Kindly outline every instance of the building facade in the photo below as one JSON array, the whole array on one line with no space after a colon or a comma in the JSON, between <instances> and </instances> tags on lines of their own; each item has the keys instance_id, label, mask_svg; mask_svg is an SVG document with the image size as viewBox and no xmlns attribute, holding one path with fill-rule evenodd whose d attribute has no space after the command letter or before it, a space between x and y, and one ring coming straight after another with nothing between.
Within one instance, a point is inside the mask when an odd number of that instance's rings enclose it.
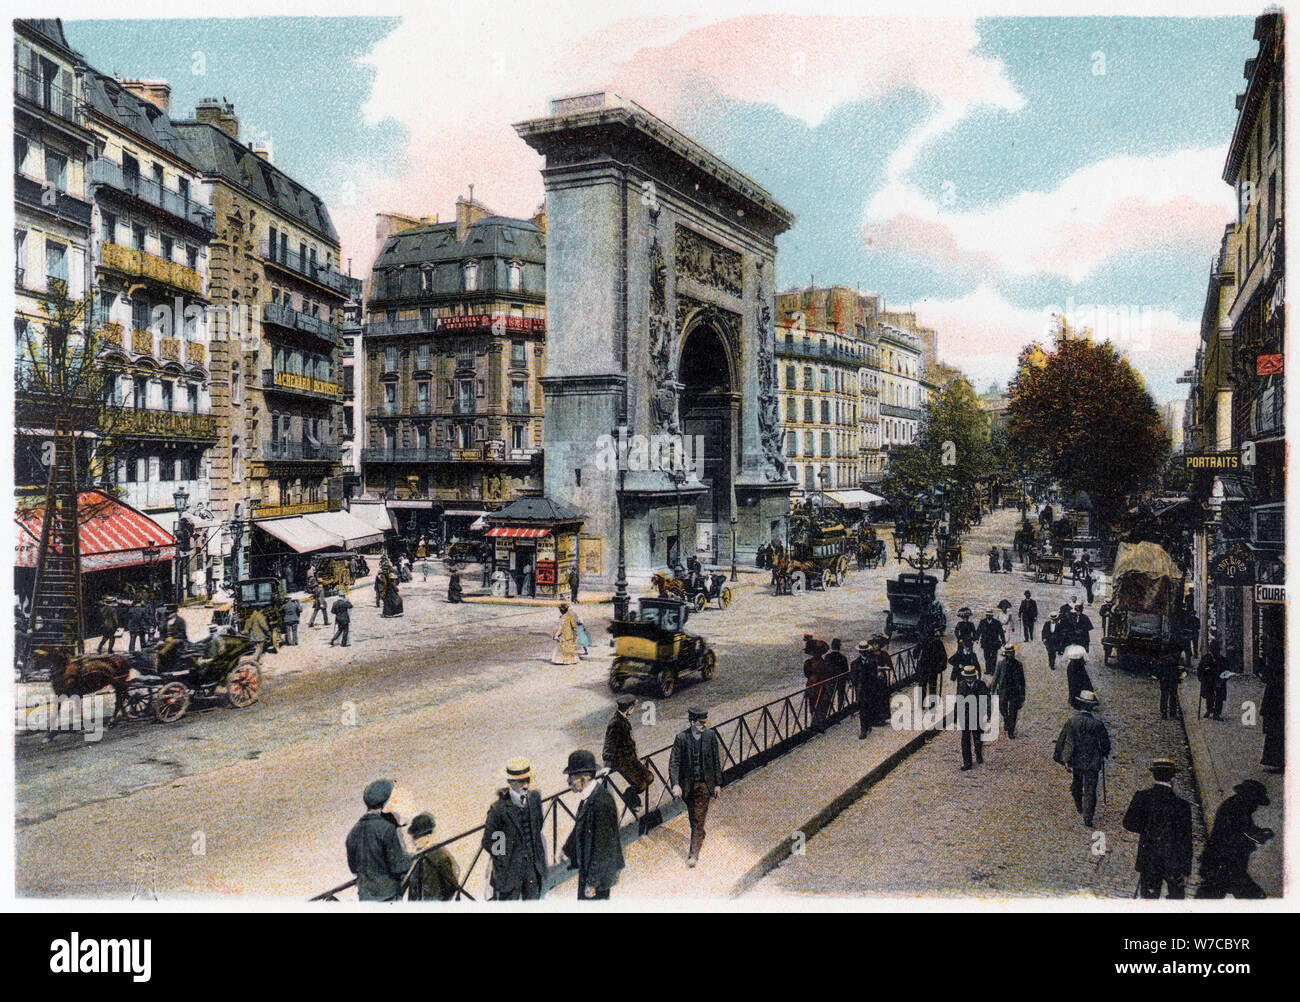
<instances>
[{"instance_id":1,"label":"building facade","mask_svg":"<svg viewBox=\"0 0 1300 1002\"><path fill-rule=\"evenodd\" d=\"M269 149L252 147L240 140L240 123L230 103L204 99L191 120L172 122L201 175L215 214L217 234L210 248L209 281L214 327L211 339L211 381L218 440L211 462L212 509L219 519L240 521L229 542L238 545L235 575L280 573L293 583L304 575L302 555L314 549L350 544L348 519L338 519L326 544L316 523L286 521L340 511L342 495L340 437L344 429L341 378L341 328L345 303L359 296L359 283L340 272L340 244L326 207L318 197L272 164Z\"/></svg>"},{"instance_id":2,"label":"building facade","mask_svg":"<svg viewBox=\"0 0 1300 1002\"><path fill-rule=\"evenodd\" d=\"M383 497L397 514L400 535L462 536L481 515L523 494L541 490L544 404L542 385L546 361L546 223L544 210L529 220L496 216L478 202L463 198L457 201L455 222L412 221L400 227L385 215L393 232L387 238L372 271L363 340L365 429L360 457L365 495Z\"/></svg>"},{"instance_id":3,"label":"building facade","mask_svg":"<svg viewBox=\"0 0 1300 1002\"><path fill-rule=\"evenodd\" d=\"M912 332L882 321L877 328L880 382L880 411L883 448L887 451L895 447L913 444L919 432L927 390L924 385L923 345L920 337Z\"/></svg>"}]
</instances>

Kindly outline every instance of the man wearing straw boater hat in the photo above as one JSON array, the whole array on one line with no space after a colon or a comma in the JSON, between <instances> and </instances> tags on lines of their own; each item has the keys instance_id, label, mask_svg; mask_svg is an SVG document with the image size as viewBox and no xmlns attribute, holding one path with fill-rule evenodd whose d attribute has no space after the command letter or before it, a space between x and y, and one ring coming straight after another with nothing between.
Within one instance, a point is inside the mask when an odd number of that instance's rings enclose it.
<instances>
[{"instance_id":1,"label":"man wearing straw boater hat","mask_svg":"<svg viewBox=\"0 0 1300 1002\"><path fill-rule=\"evenodd\" d=\"M710 799L720 796L722 775L720 744L716 733L707 724L707 709L695 707L689 710L689 727L676 735L670 756L669 777L672 795L683 799L686 803L691 831L691 840L687 863L688 868L696 865L705 834L705 823Z\"/></svg>"},{"instance_id":2,"label":"man wearing straw boater hat","mask_svg":"<svg viewBox=\"0 0 1300 1002\"><path fill-rule=\"evenodd\" d=\"M962 670L956 687L955 720L961 732L962 771L973 769L972 754L973 749L975 763L983 763L983 731L986 725L990 691L981 677L978 667L974 665L966 665Z\"/></svg>"},{"instance_id":3,"label":"man wearing straw boater hat","mask_svg":"<svg viewBox=\"0 0 1300 1002\"><path fill-rule=\"evenodd\" d=\"M1192 864L1192 823L1190 803L1173 792L1172 781L1179 767L1169 758L1154 759L1150 767L1154 782L1152 787L1135 793L1123 819L1123 828L1139 835L1135 869L1139 874L1139 893L1142 898L1160 898L1162 884L1166 885L1170 899L1183 899Z\"/></svg>"},{"instance_id":4,"label":"man wearing straw boater hat","mask_svg":"<svg viewBox=\"0 0 1300 1002\"><path fill-rule=\"evenodd\" d=\"M1098 779L1111 749L1107 727L1098 712L1099 700L1091 690L1083 690L1074 701L1077 710L1064 725L1055 745L1054 760L1070 769L1072 774L1071 791L1078 812L1083 815L1083 823L1091 829L1096 808Z\"/></svg>"},{"instance_id":5,"label":"man wearing straw boater hat","mask_svg":"<svg viewBox=\"0 0 1300 1002\"><path fill-rule=\"evenodd\" d=\"M516 757L507 762L505 772L507 786L498 790L496 800L488 810L481 844L491 860L490 882L495 898L502 900L534 900L542 898L547 863L543 837L543 819L540 794L530 788L534 770L526 757Z\"/></svg>"},{"instance_id":6,"label":"man wearing straw boater hat","mask_svg":"<svg viewBox=\"0 0 1300 1002\"><path fill-rule=\"evenodd\" d=\"M598 770L594 753L582 748L571 753L564 771L568 777L570 789L580 796L574 827L562 849L563 854L578 871L578 887L577 896L579 900L606 900L624 865L620 839L617 807L608 787L609 769Z\"/></svg>"},{"instance_id":7,"label":"man wearing straw boater hat","mask_svg":"<svg viewBox=\"0 0 1300 1002\"><path fill-rule=\"evenodd\" d=\"M875 699L875 690L878 683L878 669L869 641L860 641L856 647L858 655L850 664L851 679L855 696L857 700L860 728L859 739L866 739L870 733L873 723Z\"/></svg>"}]
</instances>

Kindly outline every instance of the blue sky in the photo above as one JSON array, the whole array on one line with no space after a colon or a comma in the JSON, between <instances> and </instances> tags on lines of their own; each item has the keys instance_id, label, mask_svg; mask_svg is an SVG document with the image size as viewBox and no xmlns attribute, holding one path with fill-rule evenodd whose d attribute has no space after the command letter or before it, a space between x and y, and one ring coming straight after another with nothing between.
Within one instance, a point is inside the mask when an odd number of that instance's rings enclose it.
<instances>
[{"instance_id":1,"label":"blue sky","mask_svg":"<svg viewBox=\"0 0 1300 1002\"><path fill-rule=\"evenodd\" d=\"M1243 62L1254 54L1253 19L999 18L954 22L712 15L629 17L596 5L580 26L506 9L414 11L401 18L264 18L240 20L65 21L69 41L103 72L170 80L174 113L189 112L202 96L233 101L248 138L271 138L276 162L326 199L357 267L370 260L375 210L450 214L455 196L477 181L476 195L499 211L528 215L542 196L538 160L509 129L510 122L544 113L548 97L611 82L761 182L799 217L796 227L779 240L780 287L837 281L881 294L891 308L913 307L940 331L941 354L983 382L1009 376L1016 347L1040 332L1045 309L1070 303L1146 311L1154 343L1128 345L1158 400L1181 396L1173 376L1190 364L1210 260L1233 199L1218 175L1232 130Z\"/></svg>"}]
</instances>

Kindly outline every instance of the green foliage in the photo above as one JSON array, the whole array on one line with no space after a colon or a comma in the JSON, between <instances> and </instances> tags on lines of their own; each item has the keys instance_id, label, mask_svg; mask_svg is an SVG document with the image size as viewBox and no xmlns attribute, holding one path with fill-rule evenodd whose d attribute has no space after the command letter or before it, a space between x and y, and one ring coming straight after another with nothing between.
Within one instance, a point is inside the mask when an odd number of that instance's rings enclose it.
<instances>
[{"instance_id":1,"label":"green foliage","mask_svg":"<svg viewBox=\"0 0 1300 1002\"><path fill-rule=\"evenodd\" d=\"M973 493L975 483L986 476L992 461L988 415L980 408L978 399L970 383L963 377L949 381L931 401L915 444L892 450L889 470L882 486L886 496L894 500L913 498L921 492L938 487L945 487L954 501Z\"/></svg>"},{"instance_id":2,"label":"green foliage","mask_svg":"<svg viewBox=\"0 0 1300 1002\"><path fill-rule=\"evenodd\" d=\"M1054 347L1038 364L1023 363L1010 388L1010 439L1016 449L1059 482L1066 497L1085 490L1091 494L1103 521L1115 522L1126 510L1126 498L1157 483L1171 443L1158 411L1139 374L1109 342L1095 343L1084 332L1081 337L1062 322ZM1030 346L1022 356L1023 361L1036 346Z\"/></svg>"}]
</instances>

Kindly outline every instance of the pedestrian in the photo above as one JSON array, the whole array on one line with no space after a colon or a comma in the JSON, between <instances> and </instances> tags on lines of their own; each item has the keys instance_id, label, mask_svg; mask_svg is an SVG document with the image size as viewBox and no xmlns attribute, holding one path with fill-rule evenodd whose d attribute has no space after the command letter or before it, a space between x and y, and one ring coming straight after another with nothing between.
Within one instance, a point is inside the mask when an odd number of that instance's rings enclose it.
<instances>
[{"instance_id":1,"label":"pedestrian","mask_svg":"<svg viewBox=\"0 0 1300 1002\"><path fill-rule=\"evenodd\" d=\"M1248 874L1249 858L1256 848L1273 838L1274 830L1258 826L1253 821L1254 810L1271 804L1266 789L1258 780L1246 780L1234 787L1234 794L1223 801L1216 812L1213 827L1201 859L1200 868L1201 882L1195 898L1221 899L1228 895L1241 899L1262 899L1268 896Z\"/></svg>"},{"instance_id":2,"label":"pedestrian","mask_svg":"<svg viewBox=\"0 0 1300 1002\"><path fill-rule=\"evenodd\" d=\"M1042 641L1048 657L1049 669L1054 671L1056 667L1056 658L1062 649L1061 632L1059 613L1052 612L1042 630Z\"/></svg>"},{"instance_id":3,"label":"pedestrian","mask_svg":"<svg viewBox=\"0 0 1300 1002\"><path fill-rule=\"evenodd\" d=\"M1205 655L1201 658L1197 673L1200 684L1200 696L1206 703L1205 717L1221 721L1223 708L1227 693L1227 677L1231 674L1222 655L1216 649L1218 631L1212 630Z\"/></svg>"},{"instance_id":4,"label":"pedestrian","mask_svg":"<svg viewBox=\"0 0 1300 1002\"><path fill-rule=\"evenodd\" d=\"M109 653L113 652L117 633L119 626L116 600L111 596L106 595L101 602L101 610L102 632L97 652L104 652L106 646Z\"/></svg>"},{"instance_id":5,"label":"pedestrian","mask_svg":"<svg viewBox=\"0 0 1300 1002\"><path fill-rule=\"evenodd\" d=\"M632 729L631 716L636 703L635 697L621 694L616 701L616 711L607 726L602 749L602 761L607 768L618 772L628 784L623 794L624 801L632 811L639 810L642 795L649 787L653 779L651 771L639 757Z\"/></svg>"},{"instance_id":6,"label":"pedestrian","mask_svg":"<svg viewBox=\"0 0 1300 1002\"><path fill-rule=\"evenodd\" d=\"M347 860L350 871L357 876L358 897L362 901L395 901L400 897L403 881L411 867L413 860L402 841L397 816L384 810L391 800L395 788L392 780L374 780L365 789L363 795L366 812L354 825L346 839Z\"/></svg>"},{"instance_id":7,"label":"pedestrian","mask_svg":"<svg viewBox=\"0 0 1300 1002\"><path fill-rule=\"evenodd\" d=\"M309 622L309 628L315 628L318 612L327 628L330 624L326 600L325 590L319 581L313 580L311 587L312 605L312 612Z\"/></svg>"},{"instance_id":8,"label":"pedestrian","mask_svg":"<svg viewBox=\"0 0 1300 1002\"><path fill-rule=\"evenodd\" d=\"M695 867L706 833L705 826L710 800L721 796L722 773L720 743L716 732L707 725L707 710L695 706L688 711L689 727L676 735L670 755L669 773L672 796L683 798L686 804L691 832L690 848L686 863L688 867Z\"/></svg>"},{"instance_id":9,"label":"pedestrian","mask_svg":"<svg viewBox=\"0 0 1300 1002\"><path fill-rule=\"evenodd\" d=\"M345 647L349 646L350 620L350 611L353 606L346 594L342 594L333 602L332 609L335 619L335 631L329 645L334 646L336 641L340 641L340 646Z\"/></svg>"},{"instance_id":10,"label":"pedestrian","mask_svg":"<svg viewBox=\"0 0 1300 1002\"><path fill-rule=\"evenodd\" d=\"M988 563L990 573L999 573L1000 569L1000 563L999 552L997 548L991 546L988 553Z\"/></svg>"},{"instance_id":11,"label":"pedestrian","mask_svg":"<svg viewBox=\"0 0 1300 1002\"><path fill-rule=\"evenodd\" d=\"M1015 622L1011 610L1011 603L1008 599L1004 598L997 603L997 619L1002 626L1006 642L1010 642L1015 628Z\"/></svg>"},{"instance_id":12,"label":"pedestrian","mask_svg":"<svg viewBox=\"0 0 1300 1002\"><path fill-rule=\"evenodd\" d=\"M989 688L980 676L978 668L968 664L962 670L956 688L955 724L961 733L962 772L973 768L972 751L974 755L974 763L983 764L982 742L987 720L989 697Z\"/></svg>"},{"instance_id":13,"label":"pedestrian","mask_svg":"<svg viewBox=\"0 0 1300 1002\"><path fill-rule=\"evenodd\" d=\"M1158 663L1156 673L1160 691L1160 712L1162 719L1182 719L1178 698L1179 686L1185 676L1179 659L1176 654L1174 657L1167 657Z\"/></svg>"},{"instance_id":14,"label":"pedestrian","mask_svg":"<svg viewBox=\"0 0 1300 1002\"><path fill-rule=\"evenodd\" d=\"M1112 599L1102 603L1099 609L1100 624L1103 638L1110 636L1109 622L1113 610L1114 604ZM1190 658L1188 663L1190 664Z\"/></svg>"},{"instance_id":15,"label":"pedestrian","mask_svg":"<svg viewBox=\"0 0 1300 1002\"><path fill-rule=\"evenodd\" d=\"M1084 611L1083 604L1080 602L1075 605L1072 629L1073 633L1073 642L1083 647L1085 651L1090 650L1090 634L1094 626L1090 619Z\"/></svg>"},{"instance_id":16,"label":"pedestrian","mask_svg":"<svg viewBox=\"0 0 1300 1002\"><path fill-rule=\"evenodd\" d=\"M999 709L1009 738L1015 739L1018 715L1026 700L1026 683L1023 663L1018 659L1015 645L1008 643L1004 648L990 687L991 693L998 698Z\"/></svg>"},{"instance_id":17,"label":"pedestrian","mask_svg":"<svg viewBox=\"0 0 1300 1002\"><path fill-rule=\"evenodd\" d=\"M836 638L831 641L831 651L825 655L825 670L827 679L835 679L834 693L838 695L840 705L845 705L847 701L847 692L849 665L847 658L841 651L841 640ZM826 701L832 701L829 694Z\"/></svg>"},{"instance_id":18,"label":"pedestrian","mask_svg":"<svg viewBox=\"0 0 1300 1002\"><path fill-rule=\"evenodd\" d=\"M386 586L385 579L388 573L389 565L387 558L381 560L380 567L375 576L373 584L376 608L382 608L383 596Z\"/></svg>"},{"instance_id":19,"label":"pedestrian","mask_svg":"<svg viewBox=\"0 0 1300 1002\"><path fill-rule=\"evenodd\" d=\"M577 622L567 603L561 602L558 608L560 616L559 624L553 636L556 643L551 660L554 665L570 665L579 663Z\"/></svg>"},{"instance_id":20,"label":"pedestrian","mask_svg":"<svg viewBox=\"0 0 1300 1002\"><path fill-rule=\"evenodd\" d=\"M824 657L828 650L827 644L809 634L804 634L804 653L808 655L803 666L803 673L806 679L805 692L805 702L809 709L812 727L819 732L824 730L831 689L824 684L829 677Z\"/></svg>"},{"instance_id":21,"label":"pedestrian","mask_svg":"<svg viewBox=\"0 0 1300 1002\"><path fill-rule=\"evenodd\" d=\"M1075 617L1074 598L1060 607L1059 614L1060 635L1062 648L1078 643L1075 637Z\"/></svg>"},{"instance_id":22,"label":"pedestrian","mask_svg":"<svg viewBox=\"0 0 1300 1002\"><path fill-rule=\"evenodd\" d=\"M871 653L871 645L866 641L860 641L857 646L858 657L850 664L851 678L857 703L860 728L859 739L865 739L869 734L873 725L875 698L874 691L877 684L877 670L875 660Z\"/></svg>"},{"instance_id":23,"label":"pedestrian","mask_svg":"<svg viewBox=\"0 0 1300 1002\"><path fill-rule=\"evenodd\" d=\"M984 673L992 673L996 666L996 661L998 653L1007 641L1006 633L994 610L988 610L977 628L977 637L984 656Z\"/></svg>"},{"instance_id":24,"label":"pedestrian","mask_svg":"<svg viewBox=\"0 0 1300 1002\"><path fill-rule=\"evenodd\" d=\"M951 665L950 680L956 682L960 680L962 670L968 666L974 667L978 673L980 665L973 643L960 643L955 652L947 661Z\"/></svg>"},{"instance_id":25,"label":"pedestrian","mask_svg":"<svg viewBox=\"0 0 1300 1002\"><path fill-rule=\"evenodd\" d=\"M459 869L446 849L437 847L437 839L434 818L430 812L423 812L413 818L408 828L416 853L415 859L407 880L407 900L454 900L460 889Z\"/></svg>"},{"instance_id":26,"label":"pedestrian","mask_svg":"<svg viewBox=\"0 0 1300 1002\"><path fill-rule=\"evenodd\" d=\"M1029 641L1034 640L1034 629L1038 614L1038 607L1029 590L1026 590L1018 609L1018 614L1022 627L1022 640Z\"/></svg>"},{"instance_id":27,"label":"pedestrian","mask_svg":"<svg viewBox=\"0 0 1300 1002\"><path fill-rule=\"evenodd\" d=\"M942 637L942 627L936 625L928 636L924 637L919 643L915 658L915 677L920 690L921 706L925 705L927 698L939 696L944 668L947 663L948 655Z\"/></svg>"},{"instance_id":28,"label":"pedestrian","mask_svg":"<svg viewBox=\"0 0 1300 1002\"><path fill-rule=\"evenodd\" d=\"M428 546L427 537L422 535L417 545L416 554L416 558L423 560L428 557L429 553Z\"/></svg>"},{"instance_id":29,"label":"pedestrian","mask_svg":"<svg viewBox=\"0 0 1300 1002\"><path fill-rule=\"evenodd\" d=\"M977 635L977 630L971 619L973 613L969 607L963 606L958 611L958 621L954 628L954 636L959 646L966 645L974 646Z\"/></svg>"},{"instance_id":30,"label":"pedestrian","mask_svg":"<svg viewBox=\"0 0 1300 1002\"><path fill-rule=\"evenodd\" d=\"M580 580L576 565L568 570L567 582L570 593L571 602L576 604L578 600Z\"/></svg>"},{"instance_id":31,"label":"pedestrian","mask_svg":"<svg viewBox=\"0 0 1300 1002\"><path fill-rule=\"evenodd\" d=\"M491 867L489 880L495 900L537 900L543 896L547 862L543 837L543 818L540 793L530 788L534 771L528 758L516 757L506 763L506 786L497 790L497 798L488 810L481 844L489 856Z\"/></svg>"},{"instance_id":32,"label":"pedestrian","mask_svg":"<svg viewBox=\"0 0 1300 1002\"><path fill-rule=\"evenodd\" d=\"M1122 821L1124 829L1139 835L1135 866L1139 876L1139 893L1143 899L1159 899L1163 883L1170 899L1185 899L1186 882L1192 868L1193 838L1190 802L1174 793L1172 782L1178 768L1172 760L1161 758L1150 763L1154 786L1135 793Z\"/></svg>"},{"instance_id":33,"label":"pedestrian","mask_svg":"<svg viewBox=\"0 0 1300 1002\"><path fill-rule=\"evenodd\" d=\"M381 617L386 618L394 618L402 616L404 612L404 604L400 594L398 583L398 576L390 569L381 575L383 584L382 597L382 608Z\"/></svg>"},{"instance_id":34,"label":"pedestrian","mask_svg":"<svg viewBox=\"0 0 1300 1002\"><path fill-rule=\"evenodd\" d=\"M1085 589L1086 601L1090 606L1094 600L1094 591L1095 579L1091 568L1085 565L1083 582Z\"/></svg>"},{"instance_id":35,"label":"pedestrian","mask_svg":"<svg viewBox=\"0 0 1300 1002\"><path fill-rule=\"evenodd\" d=\"M1072 706L1084 690L1093 691L1093 685L1086 667L1087 653L1081 646L1071 645L1064 650L1063 655L1066 663L1068 698Z\"/></svg>"},{"instance_id":36,"label":"pedestrian","mask_svg":"<svg viewBox=\"0 0 1300 1002\"><path fill-rule=\"evenodd\" d=\"M137 648L137 642L142 650L146 647L146 639L149 619L147 610L142 599L138 595L130 605L127 615L127 628L130 635L128 653L134 652Z\"/></svg>"},{"instance_id":37,"label":"pedestrian","mask_svg":"<svg viewBox=\"0 0 1300 1002\"><path fill-rule=\"evenodd\" d=\"M1013 573L1014 568L1011 553L1009 548L1004 547L1002 550L1002 564L1003 572L1008 574Z\"/></svg>"},{"instance_id":38,"label":"pedestrian","mask_svg":"<svg viewBox=\"0 0 1300 1002\"><path fill-rule=\"evenodd\" d=\"M1190 667L1192 657L1199 657L1199 643L1200 619L1193 608L1188 613L1187 619L1188 627L1188 637L1190 645L1191 654L1188 661Z\"/></svg>"},{"instance_id":39,"label":"pedestrian","mask_svg":"<svg viewBox=\"0 0 1300 1002\"><path fill-rule=\"evenodd\" d=\"M254 657L260 663L266 650L271 644L271 629L267 620L265 612L262 608L256 607L249 612L244 624L244 631L254 645Z\"/></svg>"},{"instance_id":40,"label":"pedestrian","mask_svg":"<svg viewBox=\"0 0 1300 1002\"><path fill-rule=\"evenodd\" d=\"M889 700L890 694L890 681L894 667L892 657L888 650L889 638L882 634L876 633L869 641L871 652L877 667L875 686L872 691L874 720L877 725L888 725L890 720Z\"/></svg>"},{"instance_id":41,"label":"pedestrian","mask_svg":"<svg viewBox=\"0 0 1300 1002\"><path fill-rule=\"evenodd\" d=\"M282 609L282 621L284 626L285 646L298 646L298 628L301 615L301 605L296 598L291 596L285 600Z\"/></svg>"},{"instance_id":42,"label":"pedestrian","mask_svg":"<svg viewBox=\"0 0 1300 1002\"><path fill-rule=\"evenodd\" d=\"M459 569L453 566L450 572L448 588L448 603L463 603L463 591Z\"/></svg>"},{"instance_id":43,"label":"pedestrian","mask_svg":"<svg viewBox=\"0 0 1300 1002\"><path fill-rule=\"evenodd\" d=\"M1083 824L1092 828L1096 808L1098 777L1111 750L1109 733L1098 712L1099 702L1093 691L1083 690L1074 702L1076 710L1061 730L1054 749L1054 760L1070 769L1072 774L1071 789L1077 812L1083 814Z\"/></svg>"},{"instance_id":44,"label":"pedestrian","mask_svg":"<svg viewBox=\"0 0 1300 1002\"><path fill-rule=\"evenodd\" d=\"M570 790L579 795L579 803L573 828L561 851L578 873L578 900L609 900L610 891L624 865L619 829L617 808L608 787L608 769L598 771L594 755L589 750L581 749L570 753L565 770Z\"/></svg>"},{"instance_id":45,"label":"pedestrian","mask_svg":"<svg viewBox=\"0 0 1300 1002\"><path fill-rule=\"evenodd\" d=\"M1265 687L1260 706L1260 717L1264 738L1261 763L1267 772L1282 772L1285 765L1285 704L1284 685L1285 669L1281 663L1268 664L1264 670Z\"/></svg>"},{"instance_id":46,"label":"pedestrian","mask_svg":"<svg viewBox=\"0 0 1300 1002\"><path fill-rule=\"evenodd\" d=\"M535 578L533 564L530 562L525 564L523 575L523 584L521 588L521 595L526 595L529 597L536 597L535 584Z\"/></svg>"}]
</instances>

